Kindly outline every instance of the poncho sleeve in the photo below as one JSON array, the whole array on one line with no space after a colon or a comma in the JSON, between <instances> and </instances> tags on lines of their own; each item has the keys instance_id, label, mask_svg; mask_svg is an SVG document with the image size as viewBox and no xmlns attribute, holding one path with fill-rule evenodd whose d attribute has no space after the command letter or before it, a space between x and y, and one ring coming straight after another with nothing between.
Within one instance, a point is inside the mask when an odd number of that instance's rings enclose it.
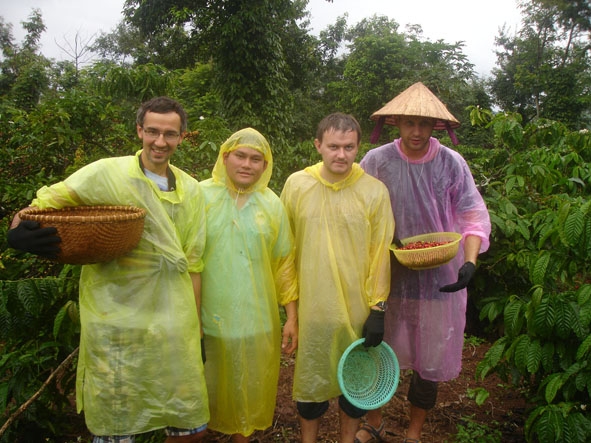
<instances>
[{"instance_id":1,"label":"poncho sleeve","mask_svg":"<svg viewBox=\"0 0 591 443\"><path fill-rule=\"evenodd\" d=\"M274 269L278 303L283 306L298 299L297 282L297 277L295 265L294 240L289 221L283 204L279 201L279 213L277 219L279 220L278 229L278 236L276 245L274 249L275 257Z\"/></svg>"}]
</instances>

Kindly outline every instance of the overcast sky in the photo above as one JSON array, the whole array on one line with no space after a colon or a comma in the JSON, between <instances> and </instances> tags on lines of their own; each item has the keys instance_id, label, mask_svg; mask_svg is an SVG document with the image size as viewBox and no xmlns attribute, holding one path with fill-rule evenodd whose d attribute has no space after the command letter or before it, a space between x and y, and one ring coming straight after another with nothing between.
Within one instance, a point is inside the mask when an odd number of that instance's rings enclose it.
<instances>
[{"instance_id":1,"label":"overcast sky","mask_svg":"<svg viewBox=\"0 0 591 443\"><path fill-rule=\"evenodd\" d=\"M499 29L505 24L512 35L520 26L520 15L516 0L380 0L333 0L332 4L324 0L309 0L308 9L311 13L312 30L316 34L346 12L349 14L348 25L354 25L364 18L375 14L388 16L400 25L400 31L404 33L406 24L419 24L422 28L424 37L432 41L441 39L448 43L465 42L464 52L481 76L489 74L496 61L494 41ZM65 46L66 41L73 42L77 32L84 41L101 31L110 32L122 17L121 11L124 0L0 0L0 14L5 22L13 24L13 35L18 43L24 35L20 22L26 20L33 8L40 8L47 29L41 38L42 52L47 56L60 60L68 58L58 45Z\"/></svg>"}]
</instances>

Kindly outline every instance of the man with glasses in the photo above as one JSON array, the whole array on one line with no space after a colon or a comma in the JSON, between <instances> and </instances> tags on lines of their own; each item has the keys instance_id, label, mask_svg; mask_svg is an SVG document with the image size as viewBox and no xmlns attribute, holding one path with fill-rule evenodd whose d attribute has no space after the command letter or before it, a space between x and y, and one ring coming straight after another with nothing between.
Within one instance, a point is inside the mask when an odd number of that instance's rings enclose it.
<instances>
[{"instance_id":1,"label":"man with glasses","mask_svg":"<svg viewBox=\"0 0 591 443\"><path fill-rule=\"evenodd\" d=\"M187 125L187 115L179 103L167 97L159 97L142 104L137 114L137 133L143 147L136 155L98 160L82 168L61 182L41 188L31 205L42 209L84 205L131 205L146 209L145 228L138 246L127 255L109 262L83 266L80 281L80 301L81 335L77 380L77 402L79 411L84 410L87 427L95 436L92 443L135 442L135 435L159 429L165 429L168 443L193 443L202 439L209 417L209 412L200 341L200 298L206 223L203 197L198 182L168 162L181 142ZM17 215L7 236L10 247L54 259L60 251L55 228L40 228L36 222L21 221Z\"/></svg>"}]
</instances>

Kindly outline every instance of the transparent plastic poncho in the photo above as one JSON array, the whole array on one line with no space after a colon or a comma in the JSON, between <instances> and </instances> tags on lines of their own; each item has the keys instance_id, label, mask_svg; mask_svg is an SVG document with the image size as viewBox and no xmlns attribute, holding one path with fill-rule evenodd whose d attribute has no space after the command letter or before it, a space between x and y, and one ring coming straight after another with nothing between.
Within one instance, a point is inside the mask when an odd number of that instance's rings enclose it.
<instances>
[{"instance_id":1,"label":"transparent plastic poncho","mask_svg":"<svg viewBox=\"0 0 591 443\"><path fill-rule=\"evenodd\" d=\"M430 232L452 231L460 233L464 238L470 234L481 238L481 253L488 249L491 226L489 214L466 162L458 153L440 144L437 139L431 137L428 153L418 161L411 160L400 150L400 139L369 151L361 161L361 166L370 174L384 182L389 190L396 223L396 234L399 239ZM440 287L457 281L459 269L464 262L463 239L457 255L450 263L437 268L417 271L403 267L394 258L392 266L392 282L385 322L386 330L385 339L396 352L401 369L414 369L425 379L435 381L446 381L457 377L460 371L464 335L467 294L466 289L451 293L439 292Z\"/></svg>"},{"instance_id":2,"label":"transparent plastic poncho","mask_svg":"<svg viewBox=\"0 0 591 443\"><path fill-rule=\"evenodd\" d=\"M361 336L363 325L369 314L369 307L388 298L390 279L389 246L394 232L394 223L387 190L383 184L367 174L355 163L348 177L338 183L329 183L320 176L321 162L291 175L286 181L281 198L285 205L296 238L296 266L299 284L299 343L295 365L293 395L295 400L305 402L321 402L340 395L337 374L338 363L342 354L349 345Z\"/></svg>"},{"instance_id":3,"label":"transparent plastic poncho","mask_svg":"<svg viewBox=\"0 0 591 443\"><path fill-rule=\"evenodd\" d=\"M208 224L204 271L202 275L202 318L207 359L205 367L211 413L210 428L226 434L240 433L247 436L256 430L263 430L271 426L276 402L281 346L281 327L279 307L297 299L297 284L294 262L293 241L288 219L279 197L267 187L272 171L272 157L270 148L263 136L253 129L247 128L236 133L222 145L211 178L201 183L206 202L207 224ZM262 153L268 165L260 179L250 189L236 189L226 174L223 156L240 147L252 148ZM240 208L237 204L237 196L248 198Z\"/></svg>"},{"instance_id":4,"label":"transparent plastic poncho","mask_svg":"<svg viewBox=\"0 0 591 443\"><path fill-rule=\"evenodd\" d=\"M128 254L110 262L83 266L80 281L80 304L81 336L77 378L77 404L79 412L84 409L87 427L94 435L119 435L140 433L169 426L181 428L194 428L209 422L208 404L200 348L200 328L190 274L202 272L205 236L204 201L197 181L177 168L170 166L176 178L176 191L164 192L143 175L137 156L103 159L82 168L60 183L40 189L32 205L43 208L56 208L79 205L132 205L146 209L145 228L138 246Z\"/></svg>"}]
</instances>

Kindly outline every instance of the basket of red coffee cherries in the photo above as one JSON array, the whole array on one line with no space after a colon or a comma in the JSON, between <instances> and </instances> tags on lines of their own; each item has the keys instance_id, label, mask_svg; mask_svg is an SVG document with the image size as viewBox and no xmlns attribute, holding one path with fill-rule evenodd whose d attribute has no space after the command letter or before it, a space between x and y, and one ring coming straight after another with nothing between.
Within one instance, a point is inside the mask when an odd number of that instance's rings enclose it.
<instances>
[{"instance_id":1,"label":"basket of red coffee cherries","mask_svg":"<svg viewBox=\"0 0 591 443\"><path fill-rule=\"evenodd\" d=\"M391 249L399 262L404 266L414 270L421 270L435 268L440 266L448 262L456 256L462 235L454 232L435 232L410 237L400 240L400 245L392 244Z\"/></svg>"}]
</instances>

